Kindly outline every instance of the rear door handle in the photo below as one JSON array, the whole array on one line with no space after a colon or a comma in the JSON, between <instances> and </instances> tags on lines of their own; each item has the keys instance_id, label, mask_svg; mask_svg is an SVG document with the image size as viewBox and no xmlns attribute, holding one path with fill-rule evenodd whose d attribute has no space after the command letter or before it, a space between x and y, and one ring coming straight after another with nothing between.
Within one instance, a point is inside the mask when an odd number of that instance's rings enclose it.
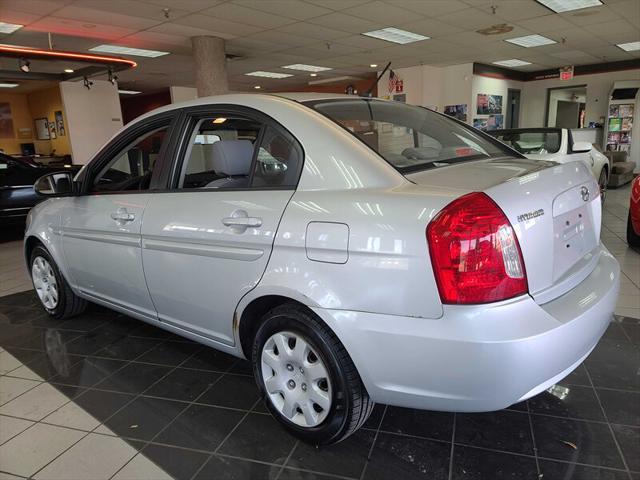
<instances>
[{"instance_id":1,"label":"rear door handle","mask_svg":"<svg viewBox=\"0 0 640 480\"><path fill-rule=\"evenodd\" d=\"M252 227L260 227L262 224L262 219L257 217L227 217L222 219L222 223L226 226L233 227L243 227L247 228Z\"/></svg>"},{"instance_id":2,"label":"rear door handle","mask_svg":"<svg viewBox=\"0 0 640 480\"><path fill-rule=\"evenodd\" d=\"M128 212L126 208L118 208L116 212L111 212L110 216L112 220L116 221L116 223L121 224L127 223L135 220L135 214Z\"/></svg>"}]
</instances>

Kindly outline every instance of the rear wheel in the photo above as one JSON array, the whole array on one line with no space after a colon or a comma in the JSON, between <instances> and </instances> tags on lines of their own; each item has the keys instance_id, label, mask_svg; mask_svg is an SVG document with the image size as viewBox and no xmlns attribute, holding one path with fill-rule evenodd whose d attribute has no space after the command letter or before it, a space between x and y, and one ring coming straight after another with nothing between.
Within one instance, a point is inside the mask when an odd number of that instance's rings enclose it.
<instances>
[{"instance_id":1,"label":"rear wheel","mask_svg":"<svg viewBox=\"0 0 640 480\"><path fill-rule=\"evenodd\" d=\"M369 397L354 365L341 342L328 327L304 307L292 304L287 304L275 308L266 315L254 339L252 357L255 376L268 408L275 418L291 433L309 443L324 445L339 442L353 433L366 421L374 405Z\"/></svg>"},{"instance_id":2,"label":"rear wheel","mask_svg":"<svg viewBox=\"0 0 640 480\"><path fill-rule=\"evenodd\" d=\"M31 254L30 263L30 269L32 281L37 295L44 309L52 316L57 319L65 319L80 314L85 310L87 302L74 294L70 287L60 272L55 262L46 249L41 246L36 246Z\"/></svg>"},{"instance_id":3,"label":"rear wheel","mask_svg":"<svg viewBox=\"0 0 640 480\"><path fill-rule=\"evenodd\" d=\"M635 232L633 226L630 213L628 217L627 230L627 242L632 248L640 249L640 235Z\"/></svg>"},{"instance_id":4,"label":"rear wheel","mask_svg":"<svg viewBox=\"0 0 640 480\"><path fill-rule=\"evenodd\" d=\"M601 203L604 204L607 190L608 180L608 176L607 169L603 167L601 170L598 181L599 189L600 191Z\"/></svg>"}]
</instances>

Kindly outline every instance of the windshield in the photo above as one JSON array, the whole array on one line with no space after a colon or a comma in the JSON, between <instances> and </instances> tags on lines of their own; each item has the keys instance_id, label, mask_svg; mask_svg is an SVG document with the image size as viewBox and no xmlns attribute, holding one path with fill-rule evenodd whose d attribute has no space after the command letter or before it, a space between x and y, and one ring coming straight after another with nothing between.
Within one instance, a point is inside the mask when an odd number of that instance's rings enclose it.
<instances>
[{"instance_id":1,"label":"windshield","mask_svg":"<svg viewBox=\"0 0 640 480\"><path fill-rule=\"evenodd\" d=\"M518 131L503 131L489 132L499 140L522 154L533 154L537 155L555 153L559 151L561 142L561 134L559 130L539 131L527 131L522 130Z\"/></svg>"},{"instance_id":2,"label":"windshield","mask_svg":"<svg viewBox=\"0 0 640 480\"><path fill-rule=\"evenodd\" d=\"M480 133L455 121L424 108L412 106L401 103L358 98L353 99L336 99L307 102L306 105L323 114L350 131L400 171L411 171L447 165L462 161L514 154L486 138Z\"/></svg>"}]
</instances>

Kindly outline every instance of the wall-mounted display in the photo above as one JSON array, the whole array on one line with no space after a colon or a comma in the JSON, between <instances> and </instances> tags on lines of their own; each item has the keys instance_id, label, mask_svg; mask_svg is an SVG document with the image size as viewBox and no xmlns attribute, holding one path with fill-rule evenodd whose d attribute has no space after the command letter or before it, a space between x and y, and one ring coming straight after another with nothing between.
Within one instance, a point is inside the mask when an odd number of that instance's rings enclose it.
<instances>
[{"instance_id":1,"label":"wall-mounted display","mask_svg":"<svg viewBox=\"0 0 640 480\"><path fill-rule=\"evenodd\" d=\"M632 103L617 103L610 104L608 109L609 117L607 123L606 150L621 150L630 151L630 145L632 136L633 124L633 118L635 105Z\"/></svg>"},{"instance_id":2,"label":"wall-mounted display","mask_svg":"<svg viewBox=\"0 0 640 480\"><path fill-rule=\"evenodd\" d=\"M479 115L502 114L502 95L477 94L477 114Z\"/></svg>"},{"instance_id":3,"label":"wall-mounted display","mask_svg":"<svg viewBox=\"0 0 640 480\"><path fill-rule=\"evenodd\" d=\"M488 117L487 126L487 130L498 130L503 128L504 126L504 116L501 114L497 115L491 115Z\"/></svg>"},{"instance_id":4,"label":"wall-mounted display","mask_svg":"<svg viewBox=\"0 0 640 480\"><path fill-rule=\"evenodd\" d=\"M449 116L453 117L459 120L466 122L467 120L467 104L460 104L456 105L448 105L444 107L444 113Z\"/></svg>"},{"instance_id":5,"label":"wall-mounted display","mask_svg":"<svg viewBox=\"0 0 640 480\"><path fill-rule=\"evenodd\" d=\"M61 136L65 136L66 135L63 116L62 111L55 111L54 116L55 114L55 122L56 126L57 134Z\"/></svg>"},{"instance_id":6,"label":"wall-mounted display","mask_svg":"<svg viewBox=\"0 0 640 480\"><path fill-rule=\"evenodd\" d=\"M488 119L486 118L474 118L473 121L473 127L483 131L487 131L487 125Z\"/></svg>"},{"instance_id":7,"label":"wall-mounted display","mask_svg":"<svg viewBox=\"0 0 640 480\"><path fill-rule=\"evenodd\" d=\"M34 120L36 129L36 136L37 140L50 140L49 124L48 120L45 116L41 118L37 118Z\"/></svg>"},{"instance_id":8,"label":"wall-mounted display","mask_svg":"<svg viewBox=\"0 0 640 480\"><path fill-rule=\"evenodd\" d=\"M10 103L6 102L0 102L0 138L14 138L14 128L12 115Z\"/></svg>"}]
</instances>

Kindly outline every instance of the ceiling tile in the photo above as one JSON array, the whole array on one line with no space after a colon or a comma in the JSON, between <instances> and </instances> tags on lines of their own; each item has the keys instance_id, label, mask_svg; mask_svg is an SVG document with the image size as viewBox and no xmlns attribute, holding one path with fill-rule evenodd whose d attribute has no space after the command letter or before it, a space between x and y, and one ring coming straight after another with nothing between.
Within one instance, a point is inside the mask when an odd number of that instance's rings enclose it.
<instances>
[{"instance_id":1,"label":"ceiling tile","mask_svg":"<svg viewBox=\"0 0 640 480\"><path fill-rule=\"evenodd\" d=\"M35 31L56 33L78 37L82 37L106 40L114 40L130 34L135 33L136 29L125 28L112 25L98 24L94 22L89 22L53 17L45 17L31 24L28 28Z\"/></svg>"},{"instance_id":2,"label":"ceiling tile","mask_svg":"<svg viewBox=\"0 0 640 480\"><path fill-rule=\"evenodd\" d=\"M229 3L225 3L203 11L199 14L205 14L215 18L220 19L238 24L244 24L258 27L262 30L272 28L276 28L287 24L294 23L294 19L280 15L274 15L263 12L258 13L254 10L237 4Z\"/></svg>"},{"instance_id":3,"label":"ceiling tile","mask_svg":"<svg viewBox=\"0 0 640 480\"><path fill-rule=\"evenodd\" d=\"M377 23L340 12L334 12L334 13L310 19L309 22L331 28L353 33L361 33L386 27L388 24L378 22Z\"/></svg>"},{"instance_id":4,"label":"ceiling tile","mask_svg":"<svg viewBox=\"0 0 640 480\"><path fill-rule=\"evenodd\" d=\"M423 15L430 17L434 17L447 14L468 8L469 6L458 0L431 0L427 1L423 0L385 0L386 3L394 7L398 6L408 10L414 11Z\"/></svg>"},{"instance_id":5,"label":"ceiling tile","mask_svg":"<svg viewBox=\"0 0 640 480\"><path fill-rule=\"evenodd\" d=\"M191 42L188 37L179 35L173 35L149 31L141 31L123 38L122 41L135 48L161 49L166 46L179 47L186 49L191 50Z\"/></svg>"},{"instance_id":6,"label":"ceiling tile","mask_svg":"<svg viewBox=\"0 0 640 480\"><path fill-rule=\"evenodd\" d=\"M192 27L206 31L211 35L217 35L223 38L233 38L239 36L249 35L265 29L247 24L242 24L198 13L179 18L171 23Z\"/></svg>"},{"instance_id":7,"label":"ceiling tile","mask_svg":"<svg viewBox=\"0 0 640 480\"><path fill-rule=\"evenodd\" d=\"M429 18L426 18L415 22L408 23L403 25L402 28L412 32L431 37L431 38L443 36L463 31L463 29L441 22L441 21Z\"/></svg>"},{"instance_id":8,"label":"ceiling tile","mask_svg":"<svg viewBox=\"0 0 640 480\"><path fill-rule=\"evenodd\" d=\"M258 33L245 37L255 41L264 41L281 45L282 49L289 47L293 47L305 45L312 43L316 41L315 38L293 35L275 30L268 30L263 32Z\"/></svg>"},{"instance_id":9,"label":"ceiling tile","mask_svg":"<svg viewBox=\"0 0 640 480\"><path fill-rule=\"evenodd\" d=\"M496 20L496 17L475 8L470 8L468 9L436 17L438 20L459 28L466 30L474 30L491 26L497 23L503 23Z\"/></svg>"},{"instance_id":10,"label":"ceiling tile","mask_svg":"<svg viewBox=\"0 0 640 480\"><path fill-rule=\"evenodd\" d=\"M382 40L362 35L355 35L343 38L338 40L338 43L362 48L363 49L373 49L384 48L392 44L392 43Z\"/></svg>"},{"instance_id":11,"label":"ceiling tile","mask_svg":"<svg viewBox=\"0 0 640 480\"><path fill-rule=\"evenodd\" d=\"M310 4L317 5L337 11L357 6L362 6L372 0L304 0Z\"/></svg>"},{"instance_id":12,"label":"ceiling tile","mask_svg":"<svg viewBox=\"0 0 640 480\"><path fill-rule=\"evenodd\" d=\"M261 0L256 2L255 0L233 0L233 3L277 15L281 15L289 18L293 18L298 20L302 20L331 13L333 11L317 5L307 3L303 3L297 0Z\"/></svg>"},{"instance_id":13,"label":"ceiling tile","mask_svg":"<svg viewBox=\"0 0 640 480\"><path fill-rule=\"evenodd\" d=\"M622 17L607 6L604 5L600 7L593 7L575 11L560 14L561 16L577 26L585 26L609 21L618 19Z\"/></svg>"},{"instance_id":14,"label":"ceiling tile","mask_svg":"<svg viewBox=\"0 0 640 480\"><path fill-rule=\"evenodd\" d=\"M4 9L25 12L43 16L44 15L49 15L68 4L73 3L73 0L2 0L1 4L2 6L2 13L4 17Z\"/></svg>"},{"instance_id":15,"label":"ceiling tile","mask_svg":"<svg viewBox=\"0 0 640 480\"><path fill-rule=\"evenodd\" d=\"M539 17L517 21L518 25L535 33L543 33L555 31L560 31L565 29L576 28L573 24L558 14L550 14Z\"/></svg>"},{"instance_id":16,"label":"ceiling tile","mask_svg":"<svg viewBox=\"0 0 640 480\"><path fill-rule=\"evenodd\" d=\"M310 36L310 37L322 40L334 40L350 36L350 33L345 31L332 29L318 25L314 25L306 22L298 22L278 28L278 31L290 34L302 36Z\"/></svg>"},{"instance_id":17,"label":"ceiling tile","mask_svg":"<svg viewBox=\"0 0 640 480\"><path fill-rule=\"evenodd\" d=\"M374 1L366 5L366 8L356 7L343 10L343 13L351 15L388 26L397 26L409 22L420 19L421 15L413 11L407 10L397 5L391 6L381 1Z\"/></svg>"},{"instance_id":18,"label":"ceiling tile","mask_svg":"<svg viewBox=\"0 0 640 480\"><path fill-rule=\"evenodd\" d=\"M549 10L537 2L529 0L502 0L494 1L489 4L478 8L486 13L491 14L497 17L496 23L500 23L499 19L510 21L517 21L547 15ZM493 14L493 7L495 7L495 14Z\"/></svg>"},{"instance_id":19,"label":"ceiling tile","mask_svg":"<svg viewBox=\"0 0 640 480\"><path fill-rule=\"evenodd\" d=\"M76 20L88 23L98 23L117 26L137 30L147 29L158 24L159 20L152 20L131 15L125 15L89 8L79 7L75 5L69 5L57 10L54 15L55 17Z\"/></svg>"},{"instance_id":20,"label":"ceiling tile","mask_svg":"<svg viewBox=\"0 0 640 480\"><path fill-rule=\"evenodd\" d=\"M179 7L183 10L187 10L191 12L203 10L214 6L222 3L226 0L179 0ZM172 9L177 4L176 0L141 0L142 2L163 7L167 7Z\"/></svg>"},{"instance_id":21,"label":"ceiling tile","mask_svg":"<svg viewBox=\"0 0 640 480\"><path fill-rule=\"evenodd\" d=\"M165 7L158 5L139 1L123 0L81 0L75 4L83 8L122 14L128 16L139 17L162 22L180 17L188 14L189 11L172 7L172 8ZM165 14L165 9L167 10L168 19Z\"/></svg>"},{"instance_id":22,"label":"ceiling tile","mask_svg":"<svg viewBox=\"0 0 640 480\"><path fill-rule=\"evenodd\" d=\"M9 23L17 24L22 25L27 25L38 20L43 16L32 13L30 13L14 10L9 10L3 8L1 12L1 21ZM2 35L3 37L6 35Z\"/></svg>"}]
</instances>

